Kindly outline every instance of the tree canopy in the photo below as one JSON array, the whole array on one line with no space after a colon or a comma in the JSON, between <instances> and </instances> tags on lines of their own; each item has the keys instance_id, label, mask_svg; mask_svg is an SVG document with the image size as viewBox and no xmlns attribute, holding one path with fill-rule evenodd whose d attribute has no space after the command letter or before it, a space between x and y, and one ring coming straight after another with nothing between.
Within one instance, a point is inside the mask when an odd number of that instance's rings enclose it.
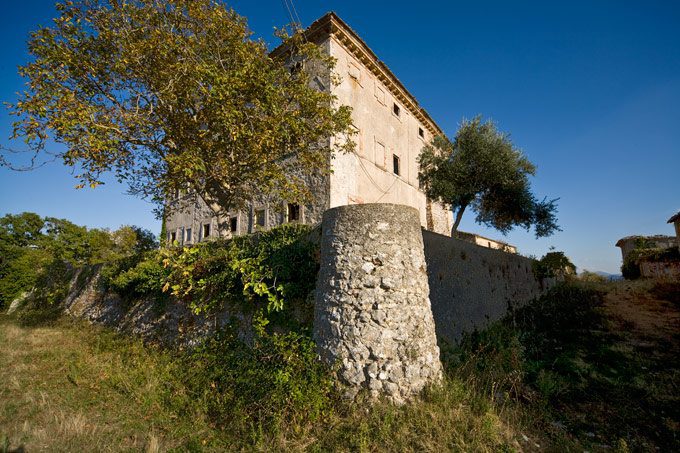
<instances>
[{"instance_id":1,"label":"tree canopy","mask_svg":"<svg viewBox=\"0 0 680 453\"><path fill-rule=\"evenodd\" d=\"M350 107L336 105L335 98L329 91L312 86L311 77L320 77L326 87L333 78L334 60L315 45L306 41L301 33L277 33L283 40L282 51L270 54L264 41L254 39L245 19L216 0L76 0L57 4L59 15L50 26L33 31L27 44L33 60L19 69L28 86L17 102L8 106L15 117L13 138L23 138L36 157L52 154L77 170L78 187L101 185L105 173L129 185L131 193L153 200L162 209L169 195L188 188L198 193L216 213L243 206L258 195L270 195L293 201L305 201L311 196L304 175L327 170L332 151L353 148L352 140L328 140L333 136L352 135ZM65 145L65 151L49 149L54 142ZM6 152L0 163L13 166ZM302 71L289 69L292 61L295 68L304 67Z\"/></svg>"},{"instance_id":2,"label":"tree canopy","mask_svg":"<svg viewBox=\"0 0 680 453\"><path fill-rule=\"evenodd\" d=\"M149 231L136 226L125 225L112 232L105 229L89 229L75 224L67 220L50 217L42 217L34 213L26 212L18 214L8 214L0 218L0 309L20 294L31 289L40 278L63 277L64 269L87 265L133 261L159 246L155 236Z\"/></svg>"},{"instance_id":3,"label":"tree canopy","mask_svg":"<svg viewBox=\"0 0 680 453\"><path fill-rule=\"evenodd\" d=\"M497 229L505 234L518 225L529 230L533 225L537 237L548 236L559 230L556 217L556 200L538 200L531 191L529 176L535 174L536 168L511 141L507 134L499 132L492 121L484 121L478 116L471 120L464 120L453 142L443 136L435 137L432 142L424 147L419 158L419 180L428 197L449 205L456 215L451 234L455 236L464 212L470 207L475 213L477 222Z\"/></svg>"}]
</instances>

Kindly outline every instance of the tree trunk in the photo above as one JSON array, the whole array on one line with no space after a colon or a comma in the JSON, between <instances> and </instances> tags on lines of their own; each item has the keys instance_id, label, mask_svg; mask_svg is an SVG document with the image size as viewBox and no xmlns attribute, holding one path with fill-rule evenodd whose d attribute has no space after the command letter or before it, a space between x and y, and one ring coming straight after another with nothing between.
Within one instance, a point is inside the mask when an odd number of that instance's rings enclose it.
<instances>
[{"instance_id":1,"label":"tree trunk","mask_svg":"<svg viewBox=\"0 0 680 453\"><path fill-rule=\"evenodd\" d=\"M455 215L455 221L452 227L451 234L452 237L456 237L458 228L462 218L464 212L466 208L466 205L464 205L459 208Z\"/></svg>"}]
</instances>

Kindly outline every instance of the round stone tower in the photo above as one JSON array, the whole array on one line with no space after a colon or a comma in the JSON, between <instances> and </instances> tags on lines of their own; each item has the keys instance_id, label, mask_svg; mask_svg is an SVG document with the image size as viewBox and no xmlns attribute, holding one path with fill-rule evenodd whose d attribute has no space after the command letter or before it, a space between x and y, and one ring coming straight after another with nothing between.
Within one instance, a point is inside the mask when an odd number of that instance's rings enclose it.
<instances>
[{"instance_id":1,"label":"round stone tower","mask_svg":"<svg viewBox=\"0 0 680 453\"><path fill-rule=\"evenodd\" d=\"M419 214L415 208L391 204L365 204L338 207L327 211L323 214L320 266L315 298L314 336L322 359L339 367L338 376L348 398L354 398L361 389L367 389L372 398L384 396L396 403L400 403L417 393L427 384L440 380L442 371L429 298L429 291Z\"/></svg>"}]
</instances>

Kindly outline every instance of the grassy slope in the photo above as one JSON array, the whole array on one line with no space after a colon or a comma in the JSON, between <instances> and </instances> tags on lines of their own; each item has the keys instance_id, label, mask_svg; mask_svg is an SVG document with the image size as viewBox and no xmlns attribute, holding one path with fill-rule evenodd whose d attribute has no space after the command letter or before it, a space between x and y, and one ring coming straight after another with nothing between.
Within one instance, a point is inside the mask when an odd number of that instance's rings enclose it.
<instances>
[{"instance_id":1,"label":"grassy slope","mask_svg":"<svg viewBox=\"0 0 680 453\"><path fill-rule=\"evenodd\" d=\"M605 295L602 303L574 300L581 292L563 293L554 300L519 314L515 321L499 325L470 340L462 348L450 352L449 371L444 387L426 392L419 402L400 408L379 404L365 410L335 401L335 410L314 422L291 418L275 426L254 424L238 419L221 426L186 386L186 375L172 356L103 330L66 320L25 328L14 320L0 316L0 452L4 442L12 449L23 445L27 451L226 450L462 451L563 450L617 451L662 449L668 451L678 447L678 300L678 286L654 288L648 283L614 283L596 286Z\"/></svg>"}]
</instances>

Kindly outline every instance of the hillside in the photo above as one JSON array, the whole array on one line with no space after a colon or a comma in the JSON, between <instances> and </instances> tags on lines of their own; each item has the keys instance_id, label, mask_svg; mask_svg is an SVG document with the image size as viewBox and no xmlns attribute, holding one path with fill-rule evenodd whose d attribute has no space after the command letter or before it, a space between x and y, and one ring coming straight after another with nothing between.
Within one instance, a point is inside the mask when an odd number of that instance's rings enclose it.
<instances>
[{"instance_id":1,"label":"hillside","mask_svg":"<svg viewBox=\"0 0 680 453\"><path fill-rule=\"evenodd\" d=\"M460 348L443 351L448 375L442 388L426 391L421 401L400 408L381 403L372 407L350 406L334 397L323 379L323 370L308 370L302 342L288 342L285 349L300 354L288 357L270 354L275 346L262 344L257 352L248 354L228 340L191 354L158 350L98 328L63 318L47 321L34 317L0 317L0 402L0 444L5 450L48 451L202 450L247 449L273 450L456 451L540 451L545 450L600 451L677 450L680 415L677 389L680 315L679 286L642 281L566 286L487 331L468 337ZM295 392L306 397L295 400Z\"/></svg>"}]
</instances>

